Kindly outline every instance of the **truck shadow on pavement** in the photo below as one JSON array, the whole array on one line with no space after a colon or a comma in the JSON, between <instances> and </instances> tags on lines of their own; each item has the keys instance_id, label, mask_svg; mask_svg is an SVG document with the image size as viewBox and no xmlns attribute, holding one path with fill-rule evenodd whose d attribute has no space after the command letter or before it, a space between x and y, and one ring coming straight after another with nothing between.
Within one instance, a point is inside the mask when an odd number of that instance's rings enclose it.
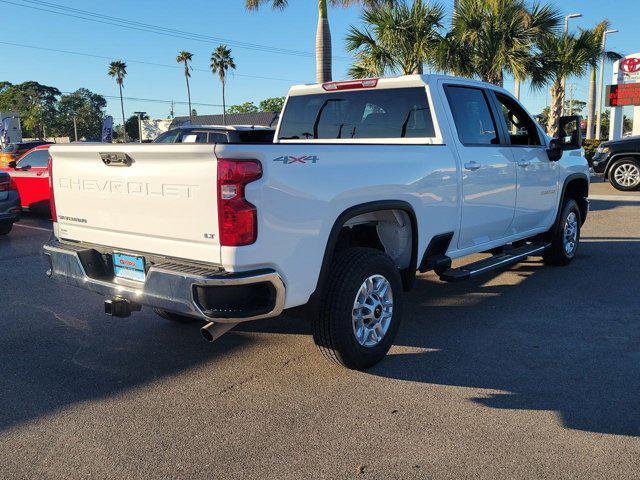
<instances>
[{"instance_id":1,"label":"truck shadow on pavement","mask_svg":"<svg viewBox=\"0 0 640 480\"><path fill-rule=\"evenodd\" d=\"M592 239L585 237L576 260L567 268L547 267L535 259L515 266L506 274L501 273L458 284L443 284L432 274L420 275L413 292L407 294L405 315L395 347L384 361L363 374L398 380L398 390L404 381L484 389L473 401L488 408L556 411L565 428L640 437L640 300L635 262L640 256L640 241L628 239ZM252 339L250 335L228 334L212 345L198 338L198 325L175 325L147 314L127 320L107 319L97 314L96 304L101 298L73 288L54 288L42 277L34 281L34 271L40 276L42 269L24 262L9 271L0 262L0 280L3 286L0 318L0 431L56 412L77 403L113 396L155 381L165 380L197 366L215 369L217 361L229 355L239 355ZM238 331L311 335L308 319L295 310L278 318L239 326Z\"/></svg>"},{"instance_id":2,"label":"truck shadow on pavement","mask_svg":"<svg viewBox=\"0 0 640 480\"><path fill-rule=\"evenodd\" d=\"M433 275L421 276L414 291L409 294L402 327L395 344L425 350L417 353L395 353L368 372L373 375L421 383L497 390L472 400L488 408L556 411L565 428L621 435L640 436L640 297L638 293L637 269L630 268L629 259L640 259L640 241L592 242L585 238L578 257L568 268L552 268L532 260L513 267L511 272L517 276L514 284L505 284L506 277L484 278L459 284L441 284Z\"/></svg>"}]
</instances>

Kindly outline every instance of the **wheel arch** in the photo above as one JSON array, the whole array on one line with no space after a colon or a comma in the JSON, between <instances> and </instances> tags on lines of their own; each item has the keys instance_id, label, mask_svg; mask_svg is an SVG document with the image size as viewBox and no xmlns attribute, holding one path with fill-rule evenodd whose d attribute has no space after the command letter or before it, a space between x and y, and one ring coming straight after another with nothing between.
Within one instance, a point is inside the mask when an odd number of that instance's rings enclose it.
<instances>
[{"instance_id":1,"label":"wheel arch","mask_svg":"<svg viewBox=\"0 0 640 480\"><path fill-rule=\"evenodd\" d=\"M414 284L417 267L418 239L418 228L417 219L414 208L409 202L402 200L380 200L351 206L345 210L336 218L331 229L326 243L325 250L315 290L311 296L310 303L317 303L326 283L341 232L347 222L360 215L382 211L399 210L406 213L411 223L411 254L408 268L400 270L404 289L409 291Z\"/></svg>"},{"instance_id":2,"label":"wheel arch","mask_svg":"<svg viewBox=\"0 0 640 480\"><path fill-rule=\"evenodd\" d=\"M640 152L628 152L620 153L614 153L609 160L606 167L604 175L606 179L610 179L609 178L610 173L613 166L622 160L626 158L631 158L635 160L640 162Z\"/></svg>"},{"instance_id":3,"label":"wheel arch","mask_svg":"<svg viewBox=\"0 0 640 480\"><path fill-rule=\"evenodd\" d=\"M584 224L589 210L588 198L589 194L589 179L585 174L579 173L574 173L567 176L564 181L554 225L556 225L559 217L561 213L565 198L573 198L577 202L580 209L581 217L581 223Z\"/></svg>"}]
</instances>

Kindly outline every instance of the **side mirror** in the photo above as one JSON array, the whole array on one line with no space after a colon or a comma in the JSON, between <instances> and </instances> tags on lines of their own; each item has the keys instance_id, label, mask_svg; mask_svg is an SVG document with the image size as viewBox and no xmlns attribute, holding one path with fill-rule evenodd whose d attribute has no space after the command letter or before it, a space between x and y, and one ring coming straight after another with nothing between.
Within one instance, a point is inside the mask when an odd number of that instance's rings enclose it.
<instances>
[{"instance_id":1,"label":"side mirror","mask_svg":"<svg viewBox=\"0 0 640 480\"><path fill-rule=\"evenodd\" d=\"M559 118L559 135L560 145L562 150L576 150L581 148L583 139L582 130L582 116L572 115L574 116L564 116Z\"/></svg>"},{"instance_id":2,"label":"side mirror","mask_svg":"<svg viewBox=\"0 0 640 480\"><path fill-rule=\"evenodd\" d=\"M17 165L17 163L16 161L13 161L9 162L7 166L9 166L7 167L15 170Z\"/></svg>"},{"instance_id":3,"label":"side mirror","mask_svg":"<svg viewBox=\"0 0 640 480\"><path fill-rule=\"evenodd\" d=\"M562 145L560 140L555 138L551 140L547 149L547 154L550 161L555 162L560 160L563 154L563 150Z\"/></svg>"}]
</instances>

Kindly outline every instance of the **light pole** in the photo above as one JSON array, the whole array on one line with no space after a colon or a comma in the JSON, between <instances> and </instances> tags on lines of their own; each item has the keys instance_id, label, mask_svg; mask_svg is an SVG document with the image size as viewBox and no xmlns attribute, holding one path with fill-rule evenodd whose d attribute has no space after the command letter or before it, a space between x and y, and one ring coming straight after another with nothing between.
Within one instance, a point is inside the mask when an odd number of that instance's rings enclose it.
<instances>
[{"instance_id":1,"label":"light pole","mask_svg":"<svg viewBox=\"0 0 640 480\"><path fill-rule=\"evenodd\" d=\"M142 116L147 114L145 113L147 112L134 112L135 116L136 114L138 118L139 134L139 143L143 143L142 134Z\"/></svg>"},{"instance_id":2,"label":"light pole","mask_svg":"<svg viewBox=\"0 0 640 480\"><path fill-rule=\"evenodd\" d=\"M569 21L570 19L582 17L582 13L573 13L566 16L564 22L564 36L565 40L568 36L569 28ZM566 88L566 77L562 77L562 94L561 111L561 115L564 115L565 94Z\"/></svg>"},{"instance_id":3,"label":"light pole","mask_svg":"<svg viewBox=\"0 0 640 480\"><path fill-rule=\"evenodd\" d=\"M77 123L77 119L76 115L73 115L74 132L75 138L75 142L78 142L78 136Z\"/></svg>"},{"instance_id":4,"label":"light pole","mask_svg":"<svg viewBox=\"0 0 640 480\"><path fill-rule=\"evenodd\" d=\"M595 136L596 140L601 140L601 128L602 106L603 87L604 79L605 56L606 40L606 35L616 33L620 30L614 29L610 30L603 31L602 42L602 52L599 76L599 85L597 103L596 135Z\"/></svg>"}]
</instances>

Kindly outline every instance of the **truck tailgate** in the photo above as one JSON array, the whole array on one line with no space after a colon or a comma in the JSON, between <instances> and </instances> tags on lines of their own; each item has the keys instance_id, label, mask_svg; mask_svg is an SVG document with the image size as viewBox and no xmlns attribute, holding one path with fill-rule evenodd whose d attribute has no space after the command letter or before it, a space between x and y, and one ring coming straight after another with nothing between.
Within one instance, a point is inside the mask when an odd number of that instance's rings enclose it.
<instances>
[{"instance_id":1,"label":"truck tailgate","mask_svg":"<svg viewBox=\"0 0 640 480\"><path fill-rule=\"evenodd\" d=\"M220 263L217 204L217 166L213 145L121 144L91 144L87 145L55 145L51 149L54 195L58 218L58 238L86 242L131 252L147 253L214 263Z\"/></svg>"}]
</instances>

